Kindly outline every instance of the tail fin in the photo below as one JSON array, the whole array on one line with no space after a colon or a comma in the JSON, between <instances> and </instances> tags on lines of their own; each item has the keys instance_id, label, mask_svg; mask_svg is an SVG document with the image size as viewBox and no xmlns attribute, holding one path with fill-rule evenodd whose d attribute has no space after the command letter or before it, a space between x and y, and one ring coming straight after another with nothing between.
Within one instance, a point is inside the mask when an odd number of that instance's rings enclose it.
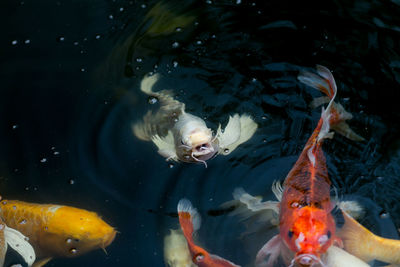
<instances>
[{"instance_id":1,"label":"tail fin","mask_svg":"<svg viewBox=\"0 0 400 267\"><path fill-rule=\"evenodd\" d=\"M158 73L156 73L151 76L147 75L142 79L140 88L142 92L143 92L148 95L153 95L154 93L152 90L153 87L155 83L159 80L160 76Z\"/></svg>"},{"instance_id":2,"label":"tail fin","mask_svg":"<svg viewBox=\"0 0 400 267\"><path fill-rule=\"evenodd\" d=\"M192 238L193 232L197 231L200 227L201 223L201 218L199 214L198 213L197 209L194 208L191 203L188 199L182 199L178 202L177 211L178 209L179 220L181 227L182 230L187 240L192 240Z\"/></svg>"},{"instance_id":3,"label":"tail fin","mask_svg":"<svg viewBox=\"0 0 400 267\"><path fill-rule=\"evenodd\" d=\"M300 73L298 77L299 81L314 88L319 90L327 95L330 99L334 99L336 95L337 91L337 87L333 76L329 70L329 69L323 66L317 64L316 68L318 75L315 74L310 72L305 71Z\"/></svg>"},{"instance_id":4,"label":"tail fin","mask_svg":"<svg viewBox=\"0 0 400 267\"><path fill-rule=\"evenodd\" d=\"M323 111L322 118L324 119L324 123L319 138L330 137L329 133L329 129L331 128L340 134L354 141L363 141L364 138L355 133L348 125L345 121L351 119L352 115L344 109L342 105L334 102L337 92L337 87L333 75L326 67L319 65L316 66L317 75L313 73L305 71L300 73L298 77L298 80L309 86L319 90L328 96L314 99L310 106L315 107L328 102L329 103L325 111Z\"/></svg>"}]
</instances>

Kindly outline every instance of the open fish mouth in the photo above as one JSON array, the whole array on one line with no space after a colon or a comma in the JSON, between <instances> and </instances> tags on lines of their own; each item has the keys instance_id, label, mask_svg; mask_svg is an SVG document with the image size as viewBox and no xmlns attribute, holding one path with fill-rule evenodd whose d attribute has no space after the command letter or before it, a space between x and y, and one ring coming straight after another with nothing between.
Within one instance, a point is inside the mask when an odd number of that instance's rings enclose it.
<instances>
[{"instance_id":1,"label":"open fish mouth","mask_svg":"<svg viewBox=\"0 0 400 267\"><path fill-rule=\"evenodd\" d=\"M308 254L300 254L295 256L292 261L289 267L294 267L295 265L295 263L297 263L301 266L317 266L326 267L326 266L319 257L313 254L312 254L306 253Z\"/></svg>"}]
</instances>

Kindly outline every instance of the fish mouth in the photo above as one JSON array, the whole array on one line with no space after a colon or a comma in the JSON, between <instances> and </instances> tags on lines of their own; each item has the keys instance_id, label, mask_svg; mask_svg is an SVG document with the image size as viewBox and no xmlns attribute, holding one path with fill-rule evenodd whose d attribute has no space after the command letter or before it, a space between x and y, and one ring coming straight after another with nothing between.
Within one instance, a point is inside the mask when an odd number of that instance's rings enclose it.
<instances>
[{"instance_id":1,"label":"fish mouth","mask_svg":"<svg viewBox=\"0 0 400 267\"><path fill-rule=\"evenodd\" d=\"M110 233L105 236L103 242L102 247L103 245L103 249L111 244L115 238L117 231L116 231L113 229Z\"/></svg>"},{"instance_id":2,"label":"fish mouth","mask_svg":"<svg viewBox=\"0 0 400 267\"><path fill-rule=\"evenodd\" d=\"M293 264L297 263L301 266L313 266L317 264L324 267L326 266L321 260L319 256L309 253L303 253L301 254L297 254L292 261L290 267L296 266Z\"/></svg>"}]
</instances>

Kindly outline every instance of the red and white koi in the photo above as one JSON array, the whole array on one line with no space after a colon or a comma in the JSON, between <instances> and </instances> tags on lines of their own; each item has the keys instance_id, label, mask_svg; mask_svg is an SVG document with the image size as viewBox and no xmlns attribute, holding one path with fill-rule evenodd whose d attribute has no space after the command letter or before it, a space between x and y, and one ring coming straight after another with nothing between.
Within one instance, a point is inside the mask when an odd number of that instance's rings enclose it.
<instances>
[{"instance_id":1,"label":"red and white koi","mask_svg":"<svg viewBox=\"0 0 400 267\"><path fill-rule=\"evenodd\" d=\"M182 231L187 243L188 247L193 263L200 267L239 267L239 266L231 262L216 255L211 254L201 247L195 244L193 237L193 233L200 228L201 220L200 216L197 211L192 205L190 201L186 199L181 199L178 204L177 211L178 209L179 220Z\"/></svg>"}]
</instances>

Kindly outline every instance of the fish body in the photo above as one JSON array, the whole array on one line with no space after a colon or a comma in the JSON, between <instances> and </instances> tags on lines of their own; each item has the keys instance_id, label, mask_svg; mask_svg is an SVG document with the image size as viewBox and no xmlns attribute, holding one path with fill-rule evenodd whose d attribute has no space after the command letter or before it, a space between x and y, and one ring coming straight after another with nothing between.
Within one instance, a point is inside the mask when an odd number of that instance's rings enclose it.
<instances>
[{"instance_id":1,"label":"fish body","mask_svg":"<svg viewBox=\"0 0 400 267\"><path fill-rule=\"evenodd\" d=\"M35 250L37 258L45 262L54 257L73 257L81 255L89 251L99 248L103 249L111 243L115 237L116 231L99 217L96 213L72 207L66 206L47 204L36 204L13 200L2 200L0 203L0 216L8 227L14 228L29 238L29 242L31 243Z\"/></svg>"},{"instance_id":2,"label":"fish body","mask_svg":"<svg viewBox=\"0 0 400 267\"><path fill-rule=\"evenodd\" d=\"M335 82L332 75L328 69L319 65L317 69L319 76L317 81L324 80L328 85L328 87L319 88L329 96L330 100L327 109L322 111L322 114L317 126L308 140L299 158L292 169L287 176L284 183L284 189L280 209L280 236L287 246L296 253L295 259L299 264L308 266L320 261L320 256L332 245L334 241L341 242L335 235L335 222L331 213L333 207L330 197L330 189L331 183L329 178L324 155L322 149L323 139L332 137L329 126L342 118L334 116L337 113L332 113L332 106L337 91ZM308 73L299 75L301 77L307 77Z\"/></svg>"},{"instance_id":3,"label":"fish body","mask_svg":"<svg viewBox=\"0 0 400 267\"><path fill-rule=\"evenodd\" d=\"M181 230L175 230L171 229L169 234L165 236L164 241L164 260L168 267L193 267L197 266L193 263L186 240Z\"/></svg>"},{"instance_id":4,"label":"fish body","mask_svg":"<svg viewBox=\"0 0 400 267\"><path fill-rule=\"evenodd\" d=\"M347 213L343 212L345 222L342 228L338 231L338 235L342 238L345 250L357 257L367 262L374 260L377 260L388 263L398 265L400 264L400 240L385 238L376 235L360 224Z\"/></svg>"},{"instance_id":5,"label":"fish body","mask_svg":"<svg viewBox=\"0 0 400 267\"><path fill-rule=\"evenodd\" d=\"M193 263L200 267L239 267L239 266L227 260L215 255L209 253L204 249L200 246L196 245L193 239L193 233L200 228L201 221L200 216L197 211L192 205L190 201L186 199L181 199L178 204L178 212L180 225L184 236L187 242L188 247Z\"/></svg>"},{"instance_id":6,"label":"fish body","mask_svg":"<svg viewBox=\"0 0 400 267\"><path fill-rule=\"evenodd\" d=\"M322 149L323 139L332 138L334 132L330 132L331 128L340 124L345 124L345 121L351 118L351 114L347 112L334 101L337 91L336 83L330 71L325 67L317 65L317 74L309 72L301 72L298 79L302 82L325 93L329 101L326 109L322 108L322 113L317 125L294 166L286 177L283 186L283 192L279 207L279 235L268 242L257 254L256 261L256 266L272 266L279 256L279 252L276 248L281 240L295 255L291 265L296 263L302 266L310 266L318 263L322 265L321 256L335 243L341 247L341 241L335 234L335 222L331 212L334 206L331 201L330 196L331 183L328 174L325 157ZM355 135L346 134L350 137Z\"/></svg>"},{"instance_id":7,"label":"fish body","mask_svg":"<svg viewBox=\"0 0 400 267\"><path fill-rule=\"evenodd\" d=\"M160 104L159 110L154 113L150 111L144 116L142 121L133 124L132 128L135 136L144 141L152 141L158 148L158 152L168 160L187 162L191 163L200 162L206 165L206 161L219 154L226 155L230 153L239 145L251 138L257 128L257 124L247 115L240 115L236 114L229 117L229 121L224 130L221 130L221 124L215 134L207 126L204 120L197 116L185 112L185 104L178 101L174 98L171 91L167 90L162 90L157 92L153 91L153 87L160 77L159 73L151 76L145 76L141 83L141 91L148 95L157 99Z\"/></svg>"}]
</instances>

